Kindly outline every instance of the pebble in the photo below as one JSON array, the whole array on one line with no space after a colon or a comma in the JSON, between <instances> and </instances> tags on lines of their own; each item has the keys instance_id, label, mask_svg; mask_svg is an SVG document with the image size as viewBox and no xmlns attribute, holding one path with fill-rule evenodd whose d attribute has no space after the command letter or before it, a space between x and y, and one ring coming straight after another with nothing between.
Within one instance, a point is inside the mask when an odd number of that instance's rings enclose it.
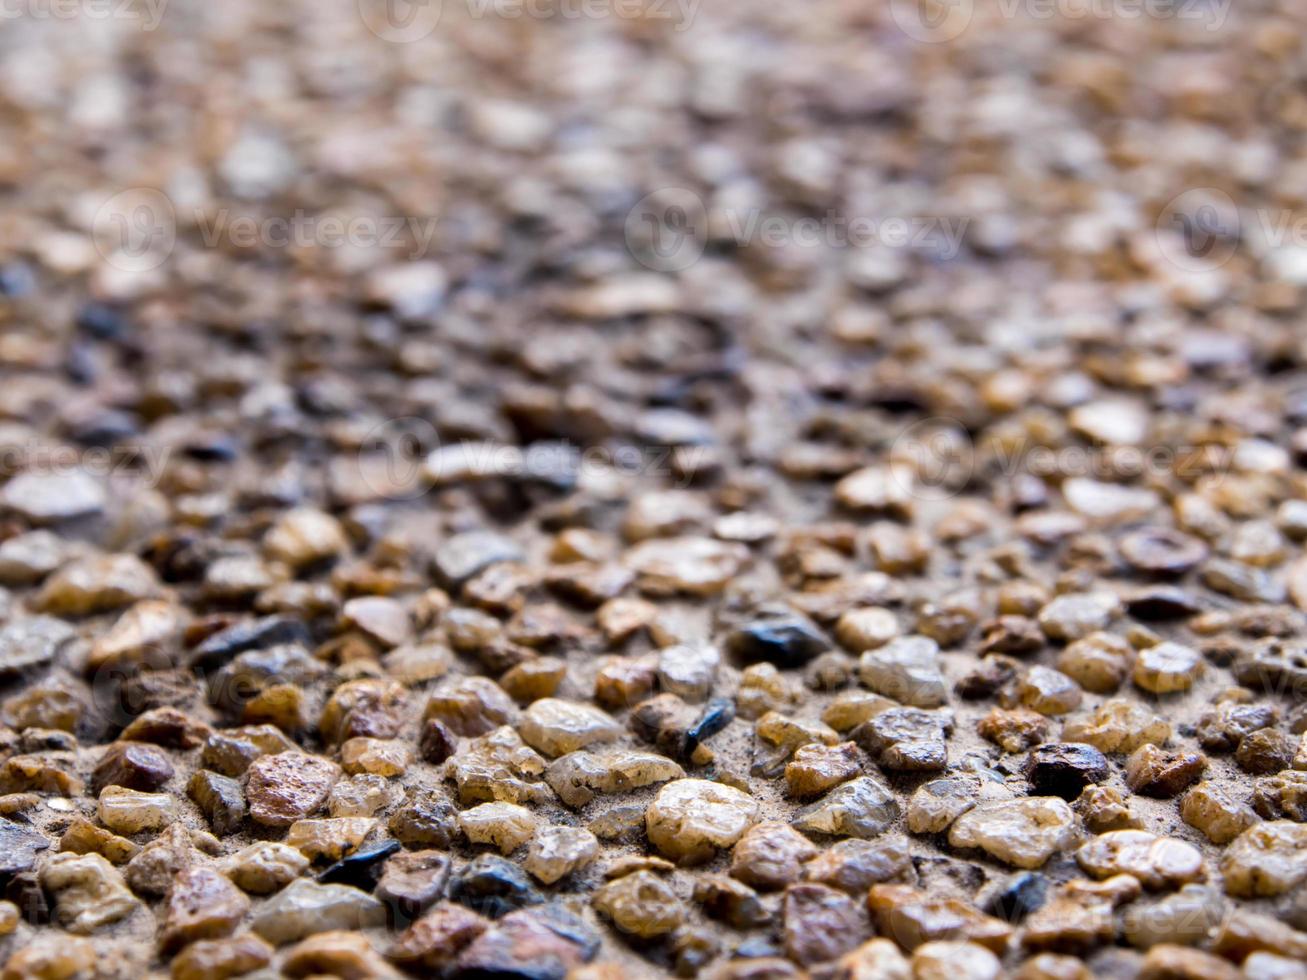
<instances>
[{"instance_id":1,"label":"pebble","mask_svg":"<svg viewBox=\"0 0 1307 980\"><path fill-rule=\"evenodd\" d=\"M11 511L34 524L54 524L101 513L108 503L108 495L103 482L85 471L73 469L65 472L49 472L29 471L13 476L0 490L0 509Z\"/></svg>"},{"instance_id":2,"label":"pebble","mask_svg":"<svg viewBox=\"0 0 1307 980\"><path fill-rule=\"evenodd\" d=\"M864 685L875 692L905 704L920 707L935 707L947 701L947 689L938 664L939 647L934 640L920 636L896 638L880 648L864 652L859 661L859 677Z\"/></svg>"},{"instance_id":3,"label":"pebble","mask_svg":"<svg viewBox=\"0 0 1307 980\"><path fill-rule=\"evenodd\" d=\"M59 851L83 854L88 853L98 853L107 858L112 864L119 865L126 863L140 852L140 847L131 841L113 834L92 824L84 818L77 816L64 832L59 842Z\"/></svg>"},{"instance_id":4,"label":"pebble","mask_svg":"<svg viewBox=\"0 0 1307 980\"><path fill-rule=\"evenodd\" d=\"M1077 477L1064 481L1061 492L1067 504L1074 512L1103 525L1119 524L1147 518L1159 505L1159 496L1150 489L1103 482L1083 477Z\"/></svg>"},{"instance_id":5,"label":"pebble","mask_svg":"<svg viewBox=\"0 0 1307 980\"><path fill-rule=\"evenodd\" d=\"M118 741L110 745L101 756L92 774L91 787L96 793L107 786L118 786L136 790L151 791L159 789L174 775L174 769L166 753L155 746L127 741Z\"/></svg>"},{"instance_id":6,"label":"pebble","mask_svg":"<svg viewBox=\"0 0 1307 980\"><path fill-rule=\"evenodd\" d=\"M886 786L873 776L862 776L845 783L831 791L815 803L801 810L793 820L793 826L806 833L867 839L877 837L886 830L899 818L901 809L896 797Z\"/></svg>"},{"instance_id":7,"label":"pebble","mask_svg":"<svg viewBox=\"0 0 1307 980\"><path fill-rule=\"evenodd\" d=\"M364 817L333 817L318 819L301 819L290 825L284 842L297 849L312 861L324 859L335 861L358 849L377 825L376 819Z\"/></svg>"},{"instance_id":8,"label":"pebble","mask_svg":"<svg viewBox=\"0 0 1307 980\"><path fill-rule=\"evenodd\" d=\"M1214 559L1205 563L1199 574L1203 584L1215 591L1241 601L1252 602L1279 603L1284 601L1286 594L1285 585L1265 570L1225 559Z\"/></svg>"},{"instance_id":9,"label":"pebble","mask_svg":"<svg viewBox=\"0 0 1307 980\"><path fill-rule=\"evenodd\" d=\"M1003 974L999 958L987 949L974 943L941 941L924 944L914 952L911 962L914 980L995 980Z\"/></svg>"},{"instance_id":10,"label":"pebble","mask_svg":"<svg viewBox=\"0 0 1307 980\"><path fill-rule=\"evenodd\" d=\"M386 858L400 850L400 844L392 839L364 845L356 845L357 849L338 859L316 877L320 884L345 884L367 891L373 891L381 874L382 864Z\"/></svg>"},{"instance_id":11,"label":"pebble","mask_svg":"<svg viewBox=\"0 0 1307 980\"><path fill-rule=\"evenodd\" d=\"M492 844L505 854L510 853L528 841L535 834L540 820L527 808L512 803L498 802L486 802L459 813L459 824L466 838L474 844Z\"/></svg>"},{"instance_id":12,"label":"pebble","mask_svg":"<svg viewBox=\"0 0 1307 980\"><path fill-rule=\"evenodd\" d=\"M1018 707L1011 710L995 707L977 723L977 733L983 738L997 745L1009 754L1019 752L1043 742L1050 730L1050 723L1044 715L1023 707Z\"/></svg>"},{"instance_id":13,"label":"pebble","mask_svg":"<svg viewBox=\"0 0 1307 980\"><path fill-rule=\"evenodd\" d=\"M362 934L335 930L308 937L287 951L281 967L285 975L293 977L325 976L378 978L382 980L399 980L401 974L388 964L374 947L373 940Z\"/></svg>"},{"instance_id":14,"label":"pebble","mask_svg":"<svg viewBox=\"0 0 1307 980\"><path fill-rule=\"evenodd\" d=\"M835 628L836 639L844 648L852 653L860 653L883 646L901 634L897 618L891 610L877 607L850 610L840 616Z\"/></svg>"},{"instance_id":15,"label":"pebble","mask_svg":"<svg viewBox=\"0 0 1307 980\"><path fill-rule=\"evenodd\" d=\"M1248 735L1255 731L1274 725L1278 718L1277 710L1271 705L1244 704L1234 701L1225 701L1203 712L1198 721L1197 737L1204 750L1215 753L1233 752Z\"/></svg>"},{"instance_id":16,"label":"pebble","mask_svg":"<svg viewBox=\"0 0 1307 980\"><path fill-rule=\"evenodd\" d=\"M962 814L982 801L1009 798L1010 794L1002 784L968 775L956 775L933 780L918 787L909 799L906 816L908 829L915 834L942 833Z\"/></svg>"},{"instance_id":17,"label":"pebble","mask_svg":"<svg viewBox=\"0 0 1307 980\"><path fill-rule=\"evenodd\" d=\"M485 734L517 718L517 710L510 696L489 678L473 676L459 679L436 690L427 702L423 719L438 719L459 736L477 736Z\"/></svg>"},{"instance_id":18,"label":"pebble","mask_svg":"<svg viewBox=\"0 0 1307 980\"><path fill-rule=\"evenodd\" d=\"M1104 592L1069 594L1056 597L1042 608L1038 615L1038 621L1045 634L1052 640L1069 643L1106 629L1121 612L1120 602L1114 594Z\"/></svg>"},{"instance_id":19,"label":"pebble","mask_svg":"<svg viewBox=\"0 0 1307 980\"><path fill-rule=\"evenodd\" d=\"M1107 760L1099 750L1085 743L1070 742L1041 745L1029 753L1024 770L1034 795L1057 796L1069 801L1075 799L1087 785L1105 781L1109 772Z\"/></svg>"},{"instance_id":20,"label":"pebble","mask_svg":"<svg viewBox=\"0 0 1307 980\"><path fill-rule=\"evenodd\" d=\"M218 871L207 867L193 867L182 870L174 880L167 900L166 913L159 942L165 951L176 950L198 940L219 938L233 933L251 906L249 899Z\"/></svg>"},{"instance_id":21,"label":"pebble","mask_svg":"<svg viewBox=\"0 0 1307 980\"><path fill-rule=\"evenodd\" d=\"M569 806L579 807L591 801L596 794L613 794L629 792L644 786L681 778L685 771L675 762L655 753L636 750L613 749L594 753L586 752L572 753L561 757L549 765L545 777L562 801Z\"/></svg>"},{"instance_id":22,"label":"pebble","mask_svg":"<svg viewBox=\"0 0 1307 980\"><path fill-rule=\"evenodd\" d=\"M101 855L61 853L51 856L45 863L40 873L41 886L54 896L58 920L69 931L81 934L96 932L133 913L140 904L126 886L120 873Z\"/></svg>"},{"instance_id":23,"label":"pebble","mask_svg":"<svg viewBox=\"0 0 1307 980\"><path fill-rule=\"evenodd\" d=\"M169 893L176 875L202 861L202 856L195 845L202 842L207 850L215 849L196 832L194 837L179 823L172 823L163 832L152 839L133 856L124 869L124 875L130 888L139 895L158 897Z\"/></svg>"},{"instance_id":24,"label":"pebble","mask_svg":"<svg viewBox=\"0 0 1307 980\"><path fill-rule=\"evenodd\" d=\"M546 885L550 885L585 868L595 860L599 853L599 844L595 835L586 829L557 825L547 825L537 830L528 845L524 866L531 875Z\"/></svg>"},{"instance_id":25,"label":"pebble","mask_svg":"<svg viewBox=\"0 0 1307 980\"><path fill-rule=\"evenodd\" d=\"M252 932L229 938L197 941L186 947L173 958L171 968L173 980L212 980L254 973L270 963L274 952L273 947Z\"/></svg>"},{"instance_id":26,"label":"pebble","mask_svg":"<svg viewBox=\"0 0 1307 980\"><path fill-rule=\"evenodd\" d=\"M0 817L0 875L15 875L31 870L36 864L38 852L48 849L49 841L41 834L30 828L4 817Z\"/></svg>"},{"instance_id":27,"label":"pebble","mask_svg":"<svg viewBox=\"0 0 1307 980\"><path fill-rule=\"evenodd\" d=\"M1166 694L1187 691L1203 673L1203 662L1200 654L1191 648L1177 643L1167 641L1140 651L1133 672L1134 683L1143 690L1156 694Z\"/></svg>"},{"instance_id":28,"label":"pebble","mask_svg":"<svg viewBox=\"0 0 1307 980\"><path fill-rule=\"evenodd\" d=\"M14 951L6 960L3 974L4 980L68 980L84 976L92 976L97 964L96 944L76 936L46 935L34 937L30 943Z\"/></svg>"},{"instance_id":29,"label":"pebble","mask_svg":"<svg viewBox=\"0 0 1307 980\"><path fill-rule=\"evenodd\" d=\"M1298 752L1302 738L1271 728L1264 728L1250 733L1242 739L1235 753L1236 762L1243 771L1256 775L1265 775L1282 771L1295 764L1295 756Z\"/></svg>"},{"instance_id":30,"label":"pebble","mask_svg":"<svg viewBox=\"0 0 1307 980\"><path fill-rule=\"evenodd\" d=\"M308 935L333 930L360 930L385 923L385 908L379 900L359 889L337 884L323 885L301 878L291 883L266 902L254 913L251 928L270 943L279 946L302 939Z\"/></svg>"},{"instance_id":31,"label":"pebble","mask_svg":"<svg viewBox=\"0 0 1307 980\"><path fill-rule=\"evenodd\" d=\"M1105 754L1132 753L1145 745L1164 745L1171 736L1171 724L1135 701L1118 698L1105 701L1088 718L1076 718L1067 722L1063 731L1064 738L1070 741L1088 743Z\"/></svg>"},{"instance_id":32,"label":"pebble","mask_svg":"<svg viewBox=\"0 0 1307 980\"><path fill-rule=\"evenodd\" d=\"M627 552L624 558L625 564L637 573L639 587L647 593L657 596L680 594L695 596L708 596L720 593L742 568L748 557L748 549L739 543L718 541L702 537L676 537L641 542Z\"/></svg>"},{"instance_id":33,"label":"pebble","mask_svg":"<svg viewBox=\"0 0 1307 980\"><path fill-rule=\"evenodd\" d=\"M712 647L704 645L687 645L677 644L659 652L657 664L657 680L661 689L676 695L689 702L701 702L709 698L721 659L720 654Z\"/></svg>"},{"instance_id":34,"label":"pebble","mask_svg":"<svg viewBox=\"0 0 1307 980\"><path fill-rule=\"evenodd\" d=\"M341 612L343 624L358 630L378 642L385 650L399 647L411 639L412 627L408 613L398 601L384 596L365 596L349 600L343 606Z\"/></svg>"},{"instance_id":35,"label":"pebble","mask_svg":"<svg viewBox=\"0 0 1307 980\"><path fill-rule=\"evenodd\" d=\"M393 925L416 919L444 895L452 867L452 859L447 853L435 850L399 851L387 845L376 849L385 862L377 879L378 864L374 861L368 865L366 881L342 881L367 890L368 881L375 880L374 895L386 905Z\"/></svg>"},{"instance_id":36,"label":"pebble","mask_svg":"<svg viewBox=\"0 0 1307 980\"><path fill-rule=\"evenodd\" d=\"M76 637L76 633L69 625L58 619L45 616L35 616L16 620L0 626L0 678L11 679L35 672L52 664L63 648Z\"/></svg>"},{"instance_id":37,"label":"pebble","mask_svg":"<svg viewBox=\"0 0 1307 980\"><path fill-rule=\"evenodd\" d=\"M1021 678L1017 688L1017 697L1022 704L1041 714L1052 716L1064 714L1076 709L1082 701L1083 693L1078 684L1064 673L1041 665L1037 665L1030 668Z\"/></svg>"},{"instance_id":38,"label":"pebble","mask_svg":"<svg viewBox=\"0 0 1307 980\"><path fill-rule=\"evenodd\" d=\"M596 891L592 900L595 909L611 921L622 932L645 939L666 935L679 926L685 920L685 909L679 898L661 876L648 871L637 871L607 883Z\"/></svg>"},{"instance_id":39,"label":"pebble","mask_svg":"<svg viewBox=\"0 0 1307 980\"><path fill-rule=\"evenodd\" d=\"M1035 869L1044 865L1054 854L1067 850L1075 843L1077 835L1074 814L1064 801L1055 797L1034 797L983 804L961 815L949 830L949 844L961 848L981 848L1000 860L1024 869Z\"/></svg>"},{"instance_id":40,"label":"pebble","mask_svg":"<svg viewBox=\"0 0 1307 980\"><path fill-rule=\"evenodd\" d=\"M403 775L408 769L413 760L413 750L401 740L357 737L346 741L340 746L341 767L348 775L373 774L388 778Z\"/></svg>"},{"instance_id":41,"label":"pebble","mask_svg":"<svg viewBox=\"0 0 1307 980\"><path fill-rule=\"evenodd\" d=\"M1162 943L1149 950L1139 970L1139 980L1166 980L1170 977L1191 977L1203 980L1238 980L1244 975L1227 961L1202 950Z\"/></svg>"},{"instance_id":42,"label":"pebble","mask_svg":"<svg viewBox=\"0 0 1307 980\"><path fill-rule=\"evenodd\" d=\"M491 918L499 918L527 906L541 903L544 899L521 868L495 854L479 854L450 879L449 894L451 899Z\"/></svg>"},{"instance_id":43,"label":"pebble","mask_svg":"<svg viewBox=\"0 0 1307 980\"><path fill-rule=\"evenodd\" d=\"M393 812L387 824L389 832L405 846L447 848L457 839L460 832L455 809L440 791L427 789L416 789L410 791L403 805Z\"/></svg>"},{"instance_id":44,"label":"pebble","mask_svg":"<svg viewBox=\"0 0 1307 980\"><path fill-rule=\"evenodd\" d=\"M781 669L790 669L802 666L831 647L830 641L807 617L791 610L781 609L767 612L730 633L726 641L726 649L737 659L745 663L767 662Z\"/></svg>"},{"instance_id":45,"label":"pebble","mask_svg":"<svg viewBox=\"0 0 1307 980\"><path fill-rule=\"evenodd\" d=\"M33 606L39 611L60 616L85 616L116 611L139 601L156 597L161 587L152 568L133 555L115 554L111 555L91 555L74 559L65 564L46 581L33 600Z\"/></svg>"},{"instance_id":46,"label":"pebble","mask_svg":"<svg viewBox=\"0 0 1307 980\"><path fill-rule=\"evenodd\" d=\"M1005 922L1019 923L1046 903L1051 885L1048 878L1036 872L1021 872L1011 877L990 893L983 906L985 912Z\"/></svg>"},{"instance_id":47,"label":"pebble","mask_svg":"<svg viewBox=\"0 0 1307 980\"><path fill-rule=\"evenodd\" d=\"M338 557L348 550L348 540L339 521L320 510L303 506L284 513L268 532L263 541L264 550L269 558L285 563L294 569L300 569L313 564Z\"/></svg>"},{"instance_id":48,"label":"pebble","mask_svg":"<svg viewBox=\"0 0 1307 980\"><path fill-rule=\"evenodd\" d=\"M1206 885L1186 884L1178 891L1150 905L1133 904L1125 909L1121 917L1124 935L1132 946L1143 949L1167 942L1185 945L1200 945L1220 925L1228 911L1224 898L1219 890Z\"/></svg>"},{"instance_id":49,"label":"pebble","mask_svg":"<svg viewBox=\"0 0 1307 980\"><path fill-rule=\"evenodd\" d=\"M914 708L892 708L876 714L853 732L853 739L884 768L903 771L938 771L947 767L947 750L946 737L952 726L951 716Z\"/></svg>"},{"instance_id":50,"label":"pebble","mask_svg":"<svg viewBox=\"0 0 1307 980\"><path fill-rule=\"evenodd\" d=\"M526 743L546 755L555 757L596 744L613 741L620 733L620 728L612 718L600 709L585 703L545 697L529 706L519 723L518 730Z\"/></svg>"},{"instance_id":51,"label":"pebble","mask_svg":"<svg viewBox=\"0 0 1307 980\"><path fill-rule=\"evenodd\" d=\"M1307 771L1287 771L1257 781L1252 798L1253 806L1257 813L1268 819L1288 819L1300 822L1307 821Z\"/></svg>"},{"instance_id":52,"label":"pebble","mask_svg":"<svg viewBox=\"0 0 1307 980\"><path fill-rule=\"evenodd\" d=\"M512 976L530 980L558 980L576 976L582 965L593 960L599 951L599 941L592 928L577 916L563 909L550 907L539 910L526 910L508 914L496 925L480 934L458 956L454 975L470 977Z\"/></svg>"},{"instance_id":53,"label":"pebble","mask_svg":"<svg viewBox=\"0 0 1307 980\"><path fill-rule=\"evenodd\" d=\"M802 878L840 889L855 897L862 897L872 885L915 876L908 842L901 836L890 835L871 840L852 838L837 841L826 847L804 865Z\"/></svg>"},{"instance_id":54,"label":"pebble","mask_svg":"<svg viewBox=\"0 0 1307 980\"><path fill-rule=\"evenodd\" d=\"M1132 790L1143 795L1164 798L1170 798L1176 796L1201 776L1207 766L1207 760L1201 753L1169 752L1147 742L1134 751L1126 761L1126 783Z\"/></svg>"},{"instance_id":55,"label":"pebble","mask_svg":"<svg viewBox=\"0 0 1307 980\"><path fill-rule=\"evenodd\" d=\"M107 786L99 795L98 815L101 822L115 833L131 835L146 830L159 830L173 822L177 817L176 801L170 794L132 791L118 786Z\"/></svg>"},{"instance_id":56,"label":"pebble","mask_svg":"<svg viewBox=\"0 0 1307 980\"><path fill-rule=\"evenodd\" d=\"M816 883L793 884L784 891L781 908L782 938L787 956L802 966L807 967L833 960L849 952L863 940L867 931L865 916L854 900L841 891Z\"/></svg>"},{"instance_id":57,"label":"pebble","mask_svg":"<svg viewBox=\"0 0 1307 980\"><path fill-rule=\"evenodd\" d=\"M751 827L734 846L729 874L760 891L768 891L782 888L798 880L804 863L817 855L818 849L802 835L784 823L764 822Z\"/></svg>"},{"instance_id":58,"label":"pebble","mask_svg":"<svg viewBox=\"0 0 1307 980\"><path fill-rule=\"evenodd\" d=\"M224 859L220 864L220 869L242 890L254 895L265 895L278 891L298 878L308 869L310 862L301 851L290 845L278 842L259 842L250 845Z\"/></svg>"},{"instance_id":59,"label":"pebble","mask_svg":"<svg viewBox=\"0 0 1307 980\"><path fill-rule=\"evenodd\" d=\"M1075 801L1074 808L1083 818L1087 828L1096 833L1112 830L1139 828L1141 821L1129 804L1127 797L1121 790L1110 786L1088 786Z\"/></svg>"},{"instance_id":60,"label":"pebble","mask_svg":"<svg viewBox=\"0 0 1307 980\"><path fill-rule=\"evenodd\" d=\"M1057 661L1057 668L1085 690L1097 694L1112 694L1119 688L1129 674L1135 658L1134 651L1126 641L1112 634L1099 632L1091 634L1068 645L1060 654Z\"/></svg>"},{"instance_id":61,"label":"pebble","mask_svg":"<svg viewBox=\"0 0 1307 980\"><path fill-rule=\"evenodd\" d=\"M1237 791L1219 782L1203 781L1193 786L1180 800L1180 815L1184 822L1198 829L1214 844L1223 845L1228 843L1257 822L1257 816L1245 801L1241 800Z\"/></svg>"},{"instance_id":62,"label":"pebble","mask_svg":"<svg viewBox=\"0 0 1307 980\"><path fill-rule=\"evenodd\" d=\"M1287 893L1307 879L1307 824L1278 820L1254 825L1243 832L1227 847L1219 862L1227 894L1238 897L1271 897Z\"/></svg>"},{"instance_id":63,"label":"pebble","mask_svg":"<svg viewBox=\"0 0 1307 980\"><path fill-rule=\"evenodd\" d=\"M1162 837L1139 830L1116 830L1102 834L1083 844L1076 853L1076 860L1085 871L1097 878L1107 878L1117 874L1130 874L1151 890L1173 889L1206 877L1201 853L1193 846L1176 838Z\"/></svg>"},{"instance_id":64,"label":"pebble","mask_svg":"<svg viewBox=\"0 0 1307 980\"><path fill-rule=\"evenodd\" d=\"M851 742L844 742L834 746L812 743L800 746L785 767L785 778L790 794L797 798L808 798L819 795L852 778L862 771L861 758L856 745Z\"/></svg>"},{"instance_id":65,"label":"pebble","mask_svg":"<svg viewBox=\"0 0 1307 980\"><path fill-rule=\"evenodd\" d=\"M758 819L759 805L739 789L701 779L678 779L663 785L646 810L646 827L650 843L669 859L686 864L701 863L711 858L717 849L731 847Z\"/></svg>"},{"instance_id":66,"label":"pebble","mask_svg":"<svg viewBox=\"0 0 1307 980\"><path fill-rule=\"evenodd\" d=\"M245 791L252 820L269 827L286 827L318 810L325 802L333 785L340 777L340 769L328 760L294 751L261 756L249 765Z\"/></svg>"},{"instance_id":67,"label":"pebble","mask_svg":"<svg viewBox=\"0 0 1307 980\"><path fill-rule=\"evenodd\" d=\"M480 915L457 904L441 903L430 910L402 933L390 951L391 959L413 970L424 969L438 971L452 965L459 954L489 927L490 922Z\"/></svg>"},{"instance_id":68,"label":"pebble","mask_svg":"<svg viewBox=\"0 0 1307 980\"><path fill-rule=\"evenodd\" d=\"M94 641L85 667L89 673L107 667L144 663L154 666L170 666L179 648L187 618L182 608L167 600L146 600L129 607L105 634Z\"/></svg>"},{"instance_id":69,"label":"pebble","mask_svg":"<svg viewBox=\"0 0 1307 980\"><path fill-rule=\"evenodd\" d=\"M1201 539L1167 527L1148 527L1133 531L1123 537L1118 546L1122 556L1134 569L1156 576L1180 576L1198 566L1207 558L1208 548Z\"/></svg>"},{"instance_id":70,"label":"pebble","mask_svg":"<svg viewBox=\"0 0 1307 980\"><path fill-rule=\"evenodd\" d=\"M945 940L968 940L988 949L1000 952L1005 949L1013 931L1009 924L981 912L969 903L956 898L934 897L912 886L897 884L877 884L870 889L866 903L879 932L894 939L901 947L910 951L930 942Z\"/></svg>"},{"instance_id":71,"label":"pebble","mask_svg":"<svg viewBox=\"0 0 1307 980\"><path fill-rule=\"evenodd\" d=\"M8 587L22 587L36 584L54 571L70 557L71 550L64 539L49 530L35 530L12 537L0 544L0 585Z\"/></svg>"}]
</instances>

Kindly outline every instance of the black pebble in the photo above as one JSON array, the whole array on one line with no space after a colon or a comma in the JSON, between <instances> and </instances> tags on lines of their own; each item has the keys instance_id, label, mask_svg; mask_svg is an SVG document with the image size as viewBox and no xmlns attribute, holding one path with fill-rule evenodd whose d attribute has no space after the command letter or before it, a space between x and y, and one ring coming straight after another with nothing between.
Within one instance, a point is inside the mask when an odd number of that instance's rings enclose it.
<instances>
[{"instance_id":1,"label":"black pebble","mask_svg":"<svg viewBox=\"0 0 1307 980\"><path fill-rule=\"evenodd\" d=\"M1085 786L1105 780L1108 775L1108 764L1103 754L1090 744L1074 743L1052 743L1041 745L1032 750L1026 762L1025 773L1034 793L1045 795L1055 795L1067 800L1075 799Z\"/></svg>"},{"instance_id":2,"label":"black pebble","mask_svg":"<svg viewBox=\"0 0 1307 980\"><path fill-rule=\"evenodd\" d=\"M1014 876L991 894L985 903L983 911L1008 922L1020 922L1030 914L1045 904L1050 883L1044 876L1033 872L1024 872Z\"/></svg>"},{"instance_id":3,"label":"black pebble","mask_svg":"<svg viewBox=\"0 0 1307 980\"><path fill-rule=\"evenodd\" d=\"M387 857L400 849L398 841L390 840L358 851L341 859L323 871L318 877L318 882L322 884L345 884L370 892L374 889L382 871L382 864Z\"/></svg>"},{"instance_id":4,"label":"black pebble","mask_svg":"<svg viewBox=\"0 0 1307 980\"><path fill-rule=\"evenodd\" d=\"M829 640L809 619L793 611L780 611L766 614L734 631L728 638L727 647L736 658L749 663L764 661L783 669L800 667L831 647Z\"/></svg>"},{"instance_id":5,"label":"black pebble","mask_svg":"<svg viewBox=\"0 0 1307 980\"><path fill-rule=\"evenodd\" d=\"M543 898L520 867L497 855L483 854L474 859L451 881L449 893L453 900L491 918L498 918L527 906L541 903Z\"/></svg>"}]
</instances>

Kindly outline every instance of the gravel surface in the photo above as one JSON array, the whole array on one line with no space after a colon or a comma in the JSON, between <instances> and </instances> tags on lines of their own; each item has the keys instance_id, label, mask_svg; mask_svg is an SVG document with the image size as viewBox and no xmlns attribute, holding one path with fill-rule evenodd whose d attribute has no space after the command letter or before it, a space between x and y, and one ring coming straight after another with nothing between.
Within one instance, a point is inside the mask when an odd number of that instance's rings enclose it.
<instances>
[{"instance_id":1,"label":"gravel surface","mask_svg":"<svg viewBox=\"0 0 1307 980\"><path fill-rule=\"evenodd\" d=\"M1307 126L1302 14L1289 2L716 3L685 0L365 0L329 4L172 0L20 0L0 14L0 973L2 978L431 977L614 980L632 977L1265 980L1307 977L1307 333L1307 195L1298 154Z\"/></svg>"}]
</instances>

